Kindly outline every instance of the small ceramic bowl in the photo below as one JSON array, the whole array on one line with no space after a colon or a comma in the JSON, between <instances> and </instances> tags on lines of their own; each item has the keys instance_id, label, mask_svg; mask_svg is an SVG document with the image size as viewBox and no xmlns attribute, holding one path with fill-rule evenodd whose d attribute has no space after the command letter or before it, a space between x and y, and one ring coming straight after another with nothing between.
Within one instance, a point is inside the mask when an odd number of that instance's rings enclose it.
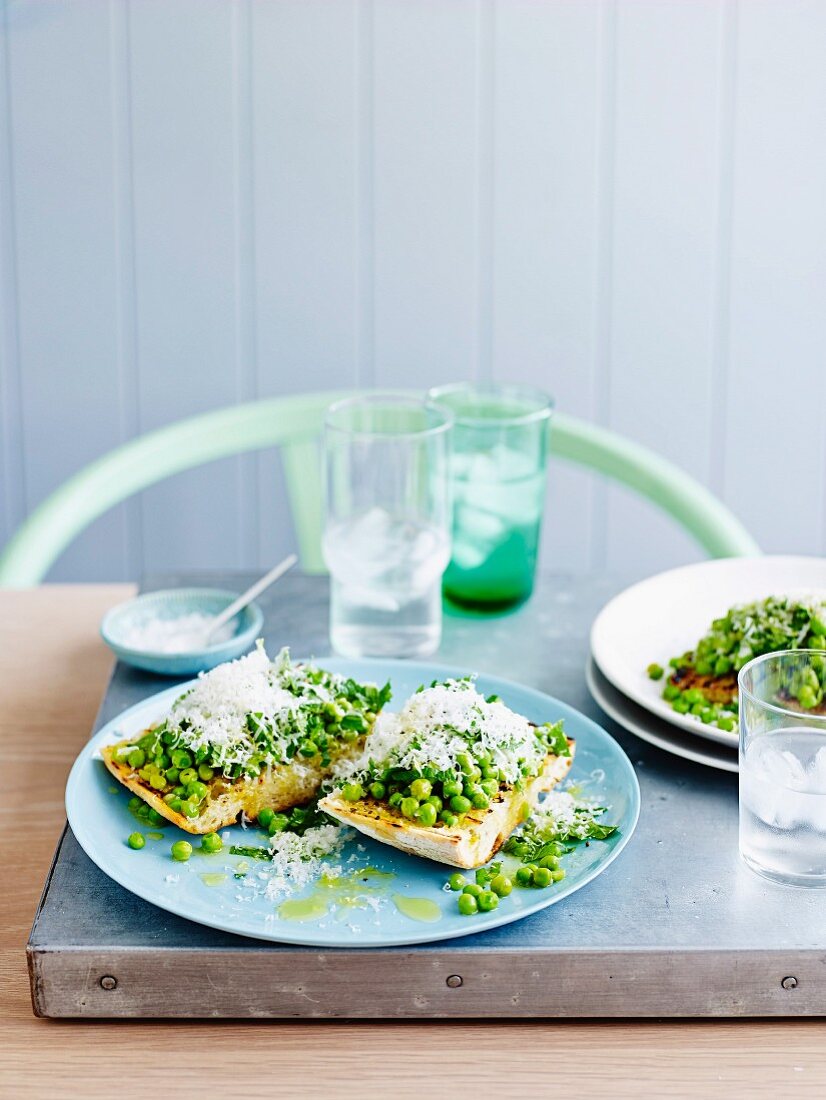
<instances>
[{"instance_id":1,"label":"small ceramic bowl","mask_svg":"<svg viewBox=\"0 0 826 1100\"><path fill-rule=\"evenodd\" d=\"M196 651L171 653L138 648L126 643L132 630L158 619L174 619L195 613L216 616L237 598L238 593L208 588L181 588L148 593L116 606L104 616L100 629L102 638L119 659L138 668L168 676L183 677L211 669L221 663L235 658L249 651L262 632L263 614L257 604L251 603L226 626L234 631L233 636Z\"/></svg>"}]
</instances>

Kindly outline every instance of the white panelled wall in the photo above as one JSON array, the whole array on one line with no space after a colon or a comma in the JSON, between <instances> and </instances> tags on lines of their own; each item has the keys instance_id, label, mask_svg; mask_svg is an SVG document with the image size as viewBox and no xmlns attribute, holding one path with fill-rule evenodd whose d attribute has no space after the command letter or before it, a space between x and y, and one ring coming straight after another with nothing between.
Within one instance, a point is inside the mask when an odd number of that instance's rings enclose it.
<instances>
[{"instance_id":1,"label":"white panelled wall","mask_svg":"<svg viewBox=\"0 0 826 1100\"><path fill-rule=\"evenodd\" d=\"M257 397L344 386L422 386L463 378L509 379L546 387L565 411L616 428L679 463L726 499L767 550L823 553L826 526L826 4L819 0L45 0L0 0L0 543L47 494L83 464L138 433L193 413ZM264 567L292 543L278 460L265 454L223 463L172 479L96 523L53 570L54 579L109 579L165 568ZM647 506L575 469L553 466L544 543L545 565L642 575L699 556L687 539Z\"/></svg>"}]
</instances>

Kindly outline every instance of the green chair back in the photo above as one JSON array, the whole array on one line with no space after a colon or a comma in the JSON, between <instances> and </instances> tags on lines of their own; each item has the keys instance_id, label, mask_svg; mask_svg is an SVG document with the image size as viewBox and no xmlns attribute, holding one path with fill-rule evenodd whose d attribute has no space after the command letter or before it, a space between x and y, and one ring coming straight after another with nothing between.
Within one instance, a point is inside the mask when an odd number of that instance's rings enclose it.
<instances>
[{"instance_id":1,"label":"green chair back","mask_svg":"<svg viewBox=\"0 0 826 1100\"><path fill-rule=\"evenodd\" d=\"M318 445L325 412L330 403L349 394L328 392L253 402L193 417L136 438L86 466L55 491L23 523L0 556L0 586L19 588L38 584L71 541L101 514L134 494L170 476L214 460L266 448L280 447L302 566L309 572L323 572L320 545L322 518L321 483ZM759 547L740 522L715 496L687 474L653 452L614 433L557 413L551 423L551 454L586 467L627 486L662 509L694 537L712 558L759 554Z\"/></svg>"}]
</instances>

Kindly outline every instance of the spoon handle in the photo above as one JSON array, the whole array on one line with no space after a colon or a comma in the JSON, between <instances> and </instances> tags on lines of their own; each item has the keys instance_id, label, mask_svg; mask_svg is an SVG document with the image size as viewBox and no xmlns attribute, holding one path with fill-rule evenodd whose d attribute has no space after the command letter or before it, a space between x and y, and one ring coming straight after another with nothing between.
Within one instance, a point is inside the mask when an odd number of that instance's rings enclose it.
<instances>
[{"instance_id":1,"label":"spoon handle","mask_svg":"<svg viewBox=\"0 0 826 1100\"><path fill-rule=\"evenodd\" d=\"M290 554L256 582L235 600L213 620L206 633L204 640L208 643L212 635L222 626L233 618L255 598L296 564L298 560L297 555Z\"/></svg>"}]
</instances>

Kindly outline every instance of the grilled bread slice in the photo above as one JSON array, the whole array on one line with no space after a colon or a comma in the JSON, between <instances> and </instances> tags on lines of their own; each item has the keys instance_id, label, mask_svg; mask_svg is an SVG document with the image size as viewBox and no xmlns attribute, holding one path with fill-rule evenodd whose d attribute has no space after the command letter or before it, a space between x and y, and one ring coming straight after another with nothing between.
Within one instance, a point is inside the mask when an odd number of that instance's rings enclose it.
<instances>
[{"instance_id":1,"label":"grilled bread slice","mask_svg":"<svg viewBox=\"0 0 826 1100\"><path fill-rule=\"evenodd\" d=\"M351 803L335 791L319 801L319 808L335 819L374 839L414 855L457 867L470 869L483 865L498 851L514 830L537 804L541 793L550 790L569 773L575 749L574 740L568 739L570 756L548 755L541 773L527 782L523 790L503 789L493 798L489 807L481 810L474 809L465 814L460 825L450 828L442 823L428 828L406 818L386 803L367 797Z\"/></svg>"},{"instance_id":2,"label":"grilled bread slice","mask_svg":"<svg viewBox=\"0 0 826 1100\"><path fill-rule=\"evenodd\" d=\"M322 766L320 756L306 760L293 760L288 764L265 767L259 776L234 779L218 776L206 783L208 794L197 817L189 818L171 809L163 799L163 794L144 782L134 768L115 762L114 755L118 748L133 742L124 742L103 747L101 751L105 765L116 779L172 823L191 834L206 834L235 823L242 813L254 819L265 806L277 812L301 805L316 796L323 780L329 776L330 768ZM343 747L343 751L335 757L338 762L357 757L363 748L364 738Z\"/></svg>"}]
</instances>

